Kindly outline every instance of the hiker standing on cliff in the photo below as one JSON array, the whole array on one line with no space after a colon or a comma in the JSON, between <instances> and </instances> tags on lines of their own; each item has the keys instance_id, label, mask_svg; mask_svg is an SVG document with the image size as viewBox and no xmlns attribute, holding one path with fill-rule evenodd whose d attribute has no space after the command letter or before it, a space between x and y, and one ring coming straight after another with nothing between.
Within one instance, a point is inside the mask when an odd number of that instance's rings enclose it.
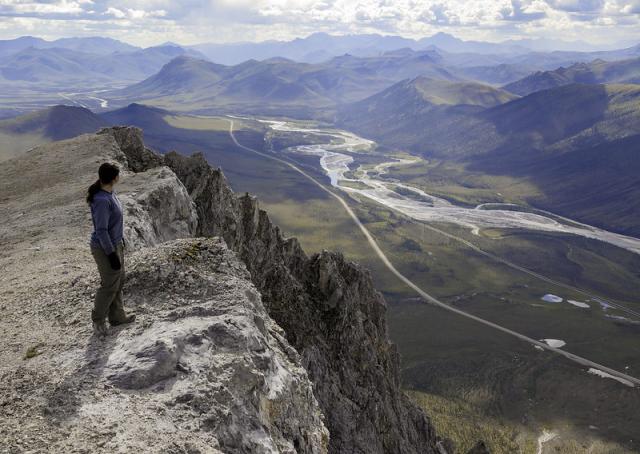
<instances>
[{"instance_id":1,"label":"hiker standing on cliff","mask_svg":"<svg viewBox=\"0 0 640 454\"><path fill-rule=\"evenodd\" d=\"M130 323L135 320L135 315L127 315L124 310L122 299L122 290L125 276L124 265L123 214L122 207L114 190L114 186L119 180L119 166L109 163L103 163L98 169L99 179L88 188L86 203L90 204L94 230L91 235L90 244L91 252L97 265L101 280L101 284L96 293L94 305L92 312L93 327L96 334L103 336L108 333L105 321L108 317L110 325L115 326Z\"/></svg>"}]
</instances>

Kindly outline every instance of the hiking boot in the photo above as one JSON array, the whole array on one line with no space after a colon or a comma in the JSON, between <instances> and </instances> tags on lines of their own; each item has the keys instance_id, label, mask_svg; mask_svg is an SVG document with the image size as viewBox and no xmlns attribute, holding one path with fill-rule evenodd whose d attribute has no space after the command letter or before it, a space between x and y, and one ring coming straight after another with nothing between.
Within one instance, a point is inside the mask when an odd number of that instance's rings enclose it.
<instances>
[{"instance_id":1,"label":"hiking boot","mask_svg":"<svg viewBox=\"0 0 640 454\"><path fill-rule=\"evenodd\" d=\"M108 335L108 329L104 321L94 321L93 323L93 327L95 335L102 337Z\"/></svg>"},{"instance_id":2,"label":"hiking boot","mask_svg":"<svg viewBox=\"0 0 640 454\"><path fill-rule=\"evenodd\" d=\"M114 321L110 322L111 326L117 326L127 324L134 322L136 318L136 314L132 314L127 316L122 320L120 321Z\"/></svg>"}]
</instances>

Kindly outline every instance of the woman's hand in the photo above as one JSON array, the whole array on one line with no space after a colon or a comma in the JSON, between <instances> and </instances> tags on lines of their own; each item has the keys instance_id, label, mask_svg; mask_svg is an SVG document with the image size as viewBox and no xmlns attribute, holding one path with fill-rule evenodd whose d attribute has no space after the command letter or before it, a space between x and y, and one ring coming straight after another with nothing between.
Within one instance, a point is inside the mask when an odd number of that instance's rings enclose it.
<instances>
[{"instance_id":1,"label":"woman's hand","mask_svg":"<svg viewBox=\"0 0 640 454\"><path fill-rule=\"evenodd\" d=\"M114 270L120 270L121 268L121 263L119 258L116 252L113 252L107 256L110 262L111 268Z\"/></svg>"}]
</instances>

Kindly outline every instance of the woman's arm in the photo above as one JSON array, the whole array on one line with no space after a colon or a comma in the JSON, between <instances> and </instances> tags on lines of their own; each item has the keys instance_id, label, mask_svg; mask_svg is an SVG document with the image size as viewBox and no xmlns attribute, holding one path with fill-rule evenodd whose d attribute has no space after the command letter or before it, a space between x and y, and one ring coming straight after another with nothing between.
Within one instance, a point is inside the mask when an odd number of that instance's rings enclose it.
<instances>
[{"instance_id":1,"label":"woman's arm","mask_svg":"<svg viewBox=\"0 0 640 454\"><path fill-rule=\"evenodd\" d=\"M104 252L108 255L114 252L115 248L110 239L108 229L110 214L109 200L99 199L101 200L95 200L94 205L94 219L96 235Z\"/></svg>"}]
</instances>

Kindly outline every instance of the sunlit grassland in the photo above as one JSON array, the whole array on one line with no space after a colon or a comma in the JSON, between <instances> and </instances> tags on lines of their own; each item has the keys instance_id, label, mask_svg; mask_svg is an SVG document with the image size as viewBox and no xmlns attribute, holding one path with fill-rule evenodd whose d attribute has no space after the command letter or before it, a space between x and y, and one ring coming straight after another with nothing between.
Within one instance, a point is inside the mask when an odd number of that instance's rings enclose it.
<instances>
[{"instance_id":1,"label":"sunlit grassland","mask_svg":"<svg viewBox=\"0 0 640 454\"><path fill-rule=\"evenodd\" d=\"M542 196L540 190L532 183L526 179L506 176L499 176L467 171L462 163L437 160L421 160L413 164L393 166L389 168L385 178L393 178L421 189L428 193L462 205L473 206L483 203L513 203L526 205L529 199Z\"/></svg>"},{"instance_id":2,"label":"sunlit grassland","mask_svg":"<svg viewBox=\"0 0 640 454\"><path fill-rule=\"evenodd\" d=\"M242 114L251 115L298 118L321 118L331 119L334 106L333 102L321 103L310 106L303 101L297 102L285 101L281 103L272 101L267 103L250 98L241 100L216 96L202 96L202 93L195 93L181 93L177 95L153 95L132 99L128 97L112 100L120 105L125 105L131 101L175 112L188 114L219 115L229 114L238 115Z\"/></svg>"},{"instance_id":3,"label":"sunlit grassland","mask_svg":"<svg viewBox=\"0 0 640 454\"><path fill-rule=\"evenodd\" d=\"M536 454L536 437L523 426L487 413L473 403L473 399L452 398L448 398L424 392L412 390L407 392L410 398L427 411L439 435L453 440L458 452L467 452L480 440L484 441L492 454L511 454L515 453L530 454Z\"/></svg>"},{"instance_id":4,"label":"sunlit grassland","mask_svg":"<svg viewBox=\"0 0 640 454\"><path fill-rule=\"evenodd\" d=\"M525 424L498 416L483 409L481 402L477 402L476 395L484 393L478 391L466 393L463 398L442 396L410 389L406 394L428 413L439 435L453 440L458 450L463 453L472 448L478 440L483 440L492 454L535 454L537 450L537 437L540 432L534 432ZM594 435L574 431L569 424L560 424L548 429L557 433L556 437L544 444L545 451L561 454L629 454L633 452L617 443L597 439Z\"/></svg>"},{"instance_id":5,"label":"sunlit grassland","mask_svg":"<svg viewBox=\"0 0 640 454\"><path fill-rule=\"evenodd\" d=\"M334 199L321 196L322 197L308 199L303 202L290 199L283 199L279 201L267 201L261 202L261 206L266 209L273 221L282 228L283 232L288 236L293 236L299 239L305 251L309 254L322 251L323 249L341 252L350 259L371 265L375 259L364 237L354 224L351 218L345 213Z\"/></svg>"},{"instance_id":6,"label":"sunlit grassland","mask_svg":"<svg viewBox=\"0 0 640 454\"><path fill-rule=\"evenodd\" d=\"M209 131L229 131L229 120L225 118L221 117L189 116L190 115L168 115L163 118L168 124L176 128L194 130L200 131L204 130ZM250 127L247 123L239 119L233 118L234 130L238 130L249 129Z\"/></svg>"},{"instance_id":7,"label":"sunlit grassland","mask_svg":"<svg viewBox=\"0 0 640 454\"><path fill-rule=\"evenodd\" d=\"M359 181L341 181L340 184L341 187L356 189L361 190L371 189L372 188L368 185Z\"/></svg>"},{"instance_id":8,"label":"sunlit grassland","mask_svg":"<svg viewBox=\"0 0 640 454\"><path fill-rule=\"evenodd\" d=\"M494 229L477 236L463 230L460 235L482 248L490 250L500 257L539 273L580 288L584 288L608 298L612 298L640 311L640 256L624 249L599 241L562 233L512 230L507 229L499 230ZM576 295L579 300L585 296Z\"/></svg>"},{"instance_id":9,"label":"sunlit grassland","mask_svg":"<svg viewBox=\"0 0 640 454\"><path fill-rule=\"evenodd\" d=\"M135 100L136 103L142 104L167 110L174 112L189 114L197 110L206 108L209 104L194 100L187 92L178 96L167 96L155 98L140 98ZM131 100L127 99L122 99L118 104L122 106L126 105Z\"/></svg>"}]
</instances>

